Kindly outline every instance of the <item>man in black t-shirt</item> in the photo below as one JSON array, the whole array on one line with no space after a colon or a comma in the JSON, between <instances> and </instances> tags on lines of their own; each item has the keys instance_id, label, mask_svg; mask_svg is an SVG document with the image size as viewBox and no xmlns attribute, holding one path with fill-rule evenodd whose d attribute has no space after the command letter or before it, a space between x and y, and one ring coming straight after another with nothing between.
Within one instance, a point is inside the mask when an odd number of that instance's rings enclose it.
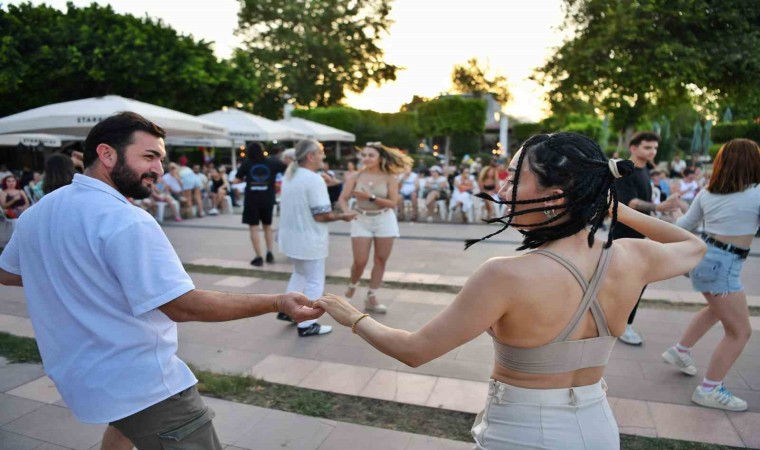
<instances>
[{"instance_id":1,"label":"man in black t-shirt","mask_svg":"<svg viewBox=\"0 0 760 450\"><path fill-rule=\"evenodd\" d=\"M639 132L634 135L629 143L630 159L635 165L634 171L630 176L614 180L618 196L618 201L630 207L646 214L650 214L654 212L663 212L678 209L678 198L677 194L669 196L664 202L657 204L653 203L652 192L652 184L650 180L648 164L653 163L657 152L659 141L659 136L652 132ZM625 333L619 338L622 342L633 345L641 345L644 341L632 326L638 306L638 302L629 316ZM629 238L644 239L643 235L623 224L617 223L612 231L613 239ZM639 297L639 303L644 291L643 289Z\"/></svg>"},{"instance_id":2,"label":"man in black t-shirt","mask_svg":"<svg viewBox=\"0 0 760 450\"><path fill-rule=\"evenodd\" d=\"M246 158L239 168L236 175L236 183L245 181L246 185L242 223L249 224L250 237L256 257L249 264L256 266L263 265L262 253L259 238L259 222L263 225L267 250L266 257L266 263L274 263L274 257L272 252L273 246L273 235L271 227L274 207L276 202L275 184L277 174L285 171L287 167L278 157L265 158L262 145L254 142L249 144L246 148Z\"/></svg>"}]
</instances>

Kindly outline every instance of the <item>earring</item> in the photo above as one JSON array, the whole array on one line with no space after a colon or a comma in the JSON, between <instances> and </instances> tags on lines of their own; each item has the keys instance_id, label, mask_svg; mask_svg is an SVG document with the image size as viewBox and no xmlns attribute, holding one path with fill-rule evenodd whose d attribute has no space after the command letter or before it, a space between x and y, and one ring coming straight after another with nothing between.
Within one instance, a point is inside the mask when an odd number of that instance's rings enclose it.
<instances>
[{"instance_id":1,"label":"earring","mask_svg":"<svg viewBox=\"0 0 760 450\"><path fill-rule=\"evenodd\" d=\"M544 213L547 217L551 217L553 218L556 214L556 213L554 209L550 209L552 210L545 210L543 211Z\"/></svg>"}]
</instances>

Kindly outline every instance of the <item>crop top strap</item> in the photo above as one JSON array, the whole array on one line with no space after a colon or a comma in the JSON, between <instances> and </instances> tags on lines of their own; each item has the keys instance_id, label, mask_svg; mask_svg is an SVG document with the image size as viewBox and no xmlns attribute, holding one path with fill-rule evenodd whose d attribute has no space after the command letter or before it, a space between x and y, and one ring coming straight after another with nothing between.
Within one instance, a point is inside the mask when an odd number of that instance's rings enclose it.
<instances>
[{"instance_id":1,"label":"crop top strap","mask_svg":"<svg viewBox=\"0 0 760 450\"><path fill-rule=\"evenodd\" d=\"M607 270L609 264L611 253L609 249L603 248L595 271L588 288L585 292L582 300L573 318L565 329L553 342L559 342L567 340L572 333L581 325L581 320L587 311L590 309L596 325L599 337L610 335L605 317L597 298L597 294L600 288L602 280Z\"/></svg>"},{"instance_id":2,"label":"crop top strap","mask_svg":"<svg viewBox=\"0 0 760 450\"><path fill-rule=\"evenodd\" d=\"M582 290L585 292L588 287L588 283L582 275L579 269L570 261L566 259L560 255L549 250L539 249L531 252L528 254L537 254L546 256L554 260L560 264L568 270L576 279L581 286Z\"/></svg>"}]
</instances>

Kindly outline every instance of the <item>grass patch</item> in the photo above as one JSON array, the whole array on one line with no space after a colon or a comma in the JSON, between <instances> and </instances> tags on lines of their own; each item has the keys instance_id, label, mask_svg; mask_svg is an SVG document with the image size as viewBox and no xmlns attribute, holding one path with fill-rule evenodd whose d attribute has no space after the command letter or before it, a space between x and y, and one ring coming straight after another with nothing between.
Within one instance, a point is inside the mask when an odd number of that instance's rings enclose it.
<instances>
[{"instance_id":1,"label":"grass patch","mask_svg":"<svg viewBox=\"0 0 760 450\"><path fill-rule=\"evenodd\" d=\"M35 339L31 338L12 335L4 332L0 332L0 356L4 357L13 363L41 363L42 361Z\"/></svg>"},{"instance_id":2,"label":"grass patch","mask_svg":"<svg viewBox=\"0 0 760 450\"><path fill-rule=\"evenodd\" d=\"M660 438L653 438L638 436L627 435L621 434L621 449L628 450L715 450L738 449L738 447L734 447L694 442Z\"/></svg>"}]
</instances>

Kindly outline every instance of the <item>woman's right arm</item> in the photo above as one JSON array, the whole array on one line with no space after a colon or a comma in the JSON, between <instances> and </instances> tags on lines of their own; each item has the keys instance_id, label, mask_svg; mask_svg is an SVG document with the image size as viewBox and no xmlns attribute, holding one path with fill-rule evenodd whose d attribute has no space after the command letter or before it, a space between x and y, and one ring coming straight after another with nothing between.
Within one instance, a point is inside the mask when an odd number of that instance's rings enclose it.
<instances>
[{"instance_id":1,"label":"woman's right arm","mask_svg":"<svg viewBox=\"0 0 760 450\"><path fill-rule=\"evenodd\" d=\"M347 176L347 180L341 191L338 202L342 212L345 213L349 212L348 201L355 187L357 174L355 173L348 177Z\"/></svg>"},{"instance_id":2,"label":"woman's right arm","mask_svg":"<svg viewBox=\"0 0 760 450\"><path fill-rule=\"evenodd\" d=\"M703 218L704 211L701 207L701 200L704 190L695 197L686 214L679 218L678 219L675 224L684 229L691 231L697 227Z\"/></svg>"},{"instance_id":3,"label":"woman's right arm","mask_svg":"<svg viewBox=\"0 0 760 450\"><path fill-rule=\"evenodd\" d=\"M621 239L616 242L637 256L642 263L630 267L639 267L643 272L643 277L646 283L664 280L686 273L697 265L703 257L706 251L706 246L703 241L691 233L681 228L650 216L640 213L625 205L619 203L618 210L618 221L642 234L649 239Z\"/></svg>"}]
</instances>

